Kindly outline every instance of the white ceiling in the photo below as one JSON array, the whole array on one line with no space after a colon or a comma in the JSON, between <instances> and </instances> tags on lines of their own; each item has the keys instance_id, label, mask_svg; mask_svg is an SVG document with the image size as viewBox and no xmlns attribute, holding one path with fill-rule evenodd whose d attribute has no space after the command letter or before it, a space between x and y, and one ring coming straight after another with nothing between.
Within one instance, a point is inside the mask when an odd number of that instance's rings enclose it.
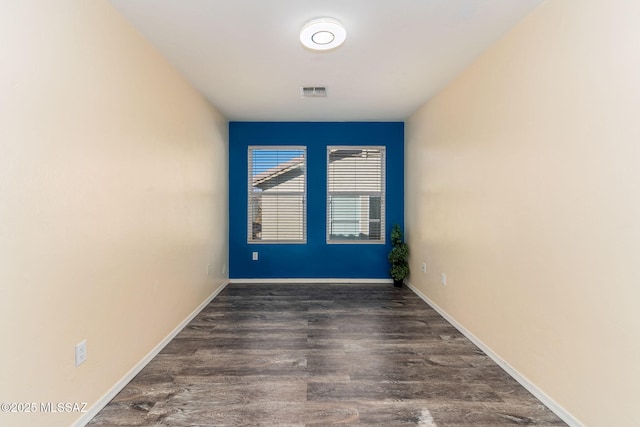
<instances>
[{"instance_id":1,"label":"white ceiling","mask_svg":"<svg viewBox=\"0 0 640 427\"><path fill-rule=\"evenodd\" d=\"M109 0L228 120L247 121L402 121L410 115L543 0L209 0ZM302 47L298 37L300 30L307 20L326 16L337 18L347 29L347 38L345 44L330 52L314 53ZM327 86L328 98L300 98L299 86Z\"/></svg>"}]
</instances>

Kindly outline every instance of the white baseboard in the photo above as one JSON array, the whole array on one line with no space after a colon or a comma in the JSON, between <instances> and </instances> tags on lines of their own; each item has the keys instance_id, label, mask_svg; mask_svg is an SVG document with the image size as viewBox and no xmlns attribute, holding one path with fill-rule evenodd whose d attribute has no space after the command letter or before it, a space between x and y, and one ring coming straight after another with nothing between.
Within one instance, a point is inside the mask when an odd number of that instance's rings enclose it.
<instances>
[{"instance_id":1,"label":"white baseboard","mask_svg":"<svg viewBox=\"0 0 640 427\"><path fill-rule=\"evenodd\" d=\"M572 427L581 427L584 425L545 393L532 383L523 375L501 358L490 348L458 322L444 310L415 287L407 282L407 286L467 338L471 341L486 354L509 375L513 378L552 411L567 424Z\"/></svg>"},{"instance_id":2,"label":"white baseboard","mask_svg":"<svg viewBox=\"0 0 640 427\"><path fill-rule=\"evenodd\" d=\"M260 279L239 278L235 279L229 279L229 283L248 284L393 284L393 279L362 279L340 278L298 278L276 279Z\"/></svg>"},{"instance_id":3,"label":"white baseboard","mask_svg":"<svg viewBox=\"0 0 640 427\"><path fill-rule=\"evenodd\" d=\"M80 418L72 424L72 427L83 427L115 397L155 356L190 322L226 287L229 281L225 281L202 303L174 329L158 344L139 362L128 372Z\"/></svg>"}]
</instances>

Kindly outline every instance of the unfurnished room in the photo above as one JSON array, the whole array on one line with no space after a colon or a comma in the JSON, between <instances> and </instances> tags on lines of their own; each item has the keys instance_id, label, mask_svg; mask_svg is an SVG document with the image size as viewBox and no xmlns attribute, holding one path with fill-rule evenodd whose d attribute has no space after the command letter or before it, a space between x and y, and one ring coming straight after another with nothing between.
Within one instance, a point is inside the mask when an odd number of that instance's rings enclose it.
<instances>
[{"instance_id":1,"label":"unfurnished room","mask_svg":"<svg viewBox=\"0 0 640 427\"><path fill-rule=\"evenodd\" d=\"M640 2L633 0L118 0L0 1L0 326L0 425L13 427L148 426L535 426L640 427L640 310L640 220Z\"/></svg>"}]
</instances>

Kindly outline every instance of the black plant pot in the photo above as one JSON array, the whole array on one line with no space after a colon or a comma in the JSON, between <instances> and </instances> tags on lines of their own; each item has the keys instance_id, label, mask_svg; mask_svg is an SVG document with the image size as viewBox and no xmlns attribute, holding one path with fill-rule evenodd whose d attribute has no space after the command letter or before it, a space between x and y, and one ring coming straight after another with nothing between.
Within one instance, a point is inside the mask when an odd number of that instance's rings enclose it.
<instances>
[{"instance_id":1,"label":"black plant pot","mask_svg":"<svg viewBox=\"0 0 640 427\"><path fill-rule=\"evenodd\" d=\"M395 280L394 278L393 284L394 282L394 286L399 288L403 286L403 281L401 280Z\"/></svg>"}]
</instances>

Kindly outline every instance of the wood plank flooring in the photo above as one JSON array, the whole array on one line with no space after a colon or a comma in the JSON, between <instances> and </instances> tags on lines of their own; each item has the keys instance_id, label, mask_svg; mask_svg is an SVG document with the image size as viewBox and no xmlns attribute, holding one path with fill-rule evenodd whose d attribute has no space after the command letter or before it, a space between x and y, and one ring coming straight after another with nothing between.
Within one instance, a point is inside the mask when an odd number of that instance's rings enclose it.
<instances>
[{"instance_id":1,"label":"wood plank flooring","mask_svg":"<svg viewBox=\"0 0 640 427\"><path fill-rule=\"evenodd\" d=\"M330 425L443 427L531 425L538 426L565 426L563 422L530 394L410 290L389 285L255 285L230 284L90 422L89 426L326 426Z\"/></svg>"}]
</instances>

